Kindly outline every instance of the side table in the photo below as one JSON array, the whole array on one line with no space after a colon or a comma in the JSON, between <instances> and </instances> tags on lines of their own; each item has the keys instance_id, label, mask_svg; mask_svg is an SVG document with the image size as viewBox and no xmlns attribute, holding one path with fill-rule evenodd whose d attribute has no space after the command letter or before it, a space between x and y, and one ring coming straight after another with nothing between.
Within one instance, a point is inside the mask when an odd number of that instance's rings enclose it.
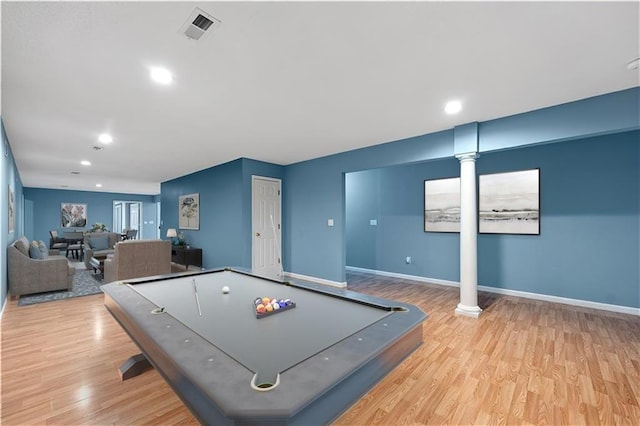
<instances>
[{"instance_id":1,"label":"side table","mask_svg":"<svg viewBox=\"0 0 640 426\"><path fill-rule=\"evenodd\" d=\"M202 267L202 249L188 246L172 246L171 251L171 261L177 264L184 265L186 269L191 265L199 267Z\"/></svg>"}]
</instances>

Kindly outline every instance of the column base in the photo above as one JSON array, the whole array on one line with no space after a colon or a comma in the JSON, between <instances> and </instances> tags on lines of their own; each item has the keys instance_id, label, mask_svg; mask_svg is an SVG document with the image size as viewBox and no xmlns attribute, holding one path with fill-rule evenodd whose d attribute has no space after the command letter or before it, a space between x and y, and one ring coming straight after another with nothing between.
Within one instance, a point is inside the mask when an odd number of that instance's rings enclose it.
<instances>
[{"instance_id":1,"label":"column base","mask_svg":"<svg viewBox=\"0 0 640 426\"><path fill-rule=\"evenodd\" d=\"M477 306L470 306L464 305L460 303L455 310L455 314L460 315L476 318L478 318L482 312L481 308Z\"/></svg>"}]
</instances>

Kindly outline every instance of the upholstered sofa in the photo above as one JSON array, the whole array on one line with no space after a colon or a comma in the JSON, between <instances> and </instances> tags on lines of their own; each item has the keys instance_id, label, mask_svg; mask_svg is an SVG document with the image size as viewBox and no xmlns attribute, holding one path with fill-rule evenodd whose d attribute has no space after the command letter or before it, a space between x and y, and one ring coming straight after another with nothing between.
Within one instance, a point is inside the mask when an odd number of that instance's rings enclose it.
<instances>
[{"instance_id":1,"label":"upholstered sofa","mask_svg":"<svg viewBox=\"0 0 640 426\"><path fill-rule=\"evenodd\" d=\"M17 296L59 290L72 290L73 280L75 269L64 256L59 255L58 250L50 250L47 258L41 259L31 258L29 253L30 247L29 240L25 237L21 237L7 247L8 284L10 296Z\"/></svg>"},{"instance_id":2,"label":"upholstered sofa","mask_svg":"<svg viewBox=\"0 0 640 426\"><path fill-rule=\"evenodd\" d=\"M114 253L114 247L121 239L120 233L112 232L87 232L84 236L84 242L83 246L84 252L84 262L86 269L92 269L90 262L91 258L96 256L96 255L104 257Z\"/></svg>"},{"instance_id":3,"label":"upholstered sofa","mask_svg":"<svg viewBox=\"0 0 640 426\"><path fill-rule=\"evenodd\" d=\"M171 246L169 241L157 240L128 240L126 241L118 242L115 246L114 254L106 259L104 263L104 283L120 280L172 273L171 272Z\"/></svg>"}]
</instances>

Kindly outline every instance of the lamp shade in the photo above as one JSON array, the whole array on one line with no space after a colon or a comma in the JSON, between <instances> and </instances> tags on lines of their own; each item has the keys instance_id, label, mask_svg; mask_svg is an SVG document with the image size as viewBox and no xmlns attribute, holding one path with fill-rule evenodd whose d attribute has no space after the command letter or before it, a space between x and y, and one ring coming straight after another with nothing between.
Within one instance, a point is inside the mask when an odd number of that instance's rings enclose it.
<instances>
[{"instance_id":1,"label":"lamp shade","mask_svg":"<svg viewBox=\"0 0 640 426\"><path fill-rule=\"evenodd\" d=\"M173 238L177 237L177 232L175 228L169 228L168 227L166 236L169 238Z\"/></svg>"}]
</instances>

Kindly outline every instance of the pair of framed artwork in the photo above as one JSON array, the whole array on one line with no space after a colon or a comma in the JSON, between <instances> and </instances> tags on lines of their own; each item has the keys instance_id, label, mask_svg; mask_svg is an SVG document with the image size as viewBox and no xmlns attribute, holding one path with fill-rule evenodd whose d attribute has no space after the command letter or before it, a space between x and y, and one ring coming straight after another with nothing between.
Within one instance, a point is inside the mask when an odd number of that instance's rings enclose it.
<instances>
[{"instance_id":1,"label":"pair of framed artwork","mask_svg":"<svg viewBox=\"0 0 640 426\"><path fill-rule=\"evenodd\" d=\"M540 235L540 196L539 169L532 169L520 171L480 175L478 186L478 233L499 234L515 234ZM460 232L460 177L424 180L424 232Z\"/></svg>"},{"instance_id":2,"label":"pair of framed artwork","mask_svg":"<svg viewBox=\"0 0 640 426\"><path fill-rule=\"evenodd\" d=\"M179 225L179 229L194 230L199 230L199 216L200 210L199 193L185 195L179 196L178 205ZM81 228L87 226L87 204L75 203L61 203L61 226L64 228ZM10 190L10 209L13 208L12 198L13 196Z\"/></svg>"}]
</instances>

